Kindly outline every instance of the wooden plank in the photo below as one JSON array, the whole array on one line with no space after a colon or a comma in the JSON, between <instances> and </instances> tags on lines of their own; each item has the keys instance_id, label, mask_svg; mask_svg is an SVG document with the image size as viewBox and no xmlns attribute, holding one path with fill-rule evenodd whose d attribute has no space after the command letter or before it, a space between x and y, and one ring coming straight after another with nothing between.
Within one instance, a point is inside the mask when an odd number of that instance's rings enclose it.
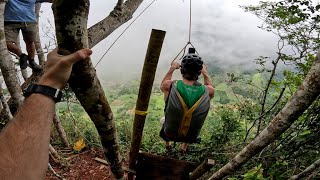
<instances>
[{"instance_id":1,"label":"wooden plank","mask_svg":"<svg viewBox=\"0 0 320 180\"><path fill-rule=\"evenodd\" d=\"M136 170L136 180L146 180L144 179L153 180L184 180L189 179L189 173L193 171L197 166L197 164L193 162L173 159L173 158L164 157L164 156L155 155L148 153L139 153L137 161Z\"/></svg>"}]
</instances>

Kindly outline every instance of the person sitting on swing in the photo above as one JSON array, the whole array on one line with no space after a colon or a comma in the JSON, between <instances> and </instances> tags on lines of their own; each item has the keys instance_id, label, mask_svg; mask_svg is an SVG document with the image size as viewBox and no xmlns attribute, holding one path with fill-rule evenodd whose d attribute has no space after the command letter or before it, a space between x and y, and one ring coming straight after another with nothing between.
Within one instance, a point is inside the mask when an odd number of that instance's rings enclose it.
<instances>
[{"instance_id":1,"label":"person sitting on swing","mask_svg":"<svg viewBox=\"0 0 320 180\"><path fill-rule=\"evenodd\" d=\"M165 117L161 119L162 128L159 135L165 140L166 149L171 149L170 141L183 142L179 149L183 152L186 152L189 143L199 142L198 136L210 108L210 101L214 95L214 87L208 75L206 66L203 63L202 58L195 53L195 48L190 48L188 54L182 58L181 66L178 62L172 62L171 67L163 79L160 88L164 95L164 99L166 103L165 108ZM180 69L182 77L182 80L171 80L173 73L176 69ZM203 85L197 80L201 74L203 75L204 83Z\"/></svg>"}]
</instances>

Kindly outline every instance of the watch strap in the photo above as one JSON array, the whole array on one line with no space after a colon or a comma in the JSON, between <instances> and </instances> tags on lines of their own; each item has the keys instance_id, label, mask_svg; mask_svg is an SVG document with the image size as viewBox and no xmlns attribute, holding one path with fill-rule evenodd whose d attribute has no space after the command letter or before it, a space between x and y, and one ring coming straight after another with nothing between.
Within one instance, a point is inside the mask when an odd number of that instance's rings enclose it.
<instances>
[{"instance_id":1,"label":"watch strap","mask_svg":"<svg viewBox=\"0 0 320 180\"><path fill-rule=\"evenodd\" d=\"M60 102L62 97L62 91L60 89L56 89L49 86L43 85L34 84L30 84L24 91L24 96L27 97L34 93L38 93L46 95L54 99L55 102Z\"/></svg>"}]
</instances>

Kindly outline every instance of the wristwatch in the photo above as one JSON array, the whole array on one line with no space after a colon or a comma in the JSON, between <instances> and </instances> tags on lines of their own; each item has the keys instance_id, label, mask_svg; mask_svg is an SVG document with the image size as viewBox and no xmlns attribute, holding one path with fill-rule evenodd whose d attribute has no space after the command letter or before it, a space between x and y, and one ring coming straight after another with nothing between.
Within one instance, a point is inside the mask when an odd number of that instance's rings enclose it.
<instances>
[{"instance_id":1,"label":"wristwatch","mask_svg":"<svg viewBox=\"0 0 320 180\"><path fill-rule=\"evenodd\" d=\"M38 93L46 95L54 99L55 102L60 102L62 97L62 91L60 89L56 89L48 86L43 85L31 84L23 91L23 94L26 98L27 97L34 93Z\"/></svg>"}]
</instances>

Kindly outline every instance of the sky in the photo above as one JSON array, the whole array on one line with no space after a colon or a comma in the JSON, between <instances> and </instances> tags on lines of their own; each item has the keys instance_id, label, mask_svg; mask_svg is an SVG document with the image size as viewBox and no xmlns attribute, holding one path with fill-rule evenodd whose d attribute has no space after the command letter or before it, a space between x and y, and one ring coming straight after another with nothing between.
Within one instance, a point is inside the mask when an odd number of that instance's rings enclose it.
<instances>
[{"instance_id":1,"label":"sky","mask_svg":"<svg viewBox=\"0 0 320 180\"><path fill-rule=\"evenodd\" d=\"M192 0L192 7L191 41L205 62L214 62L210 64L218 66L229 66L234 68L243 67L249 68L254 67L254 59L260 56L275 56L276 48L277 37L271 33L260 30L258 27L262 23L256 16L241 9L238 5L247 5L257 4L258 0ZM162 77L164 73L169 67L172 60L186 44L188 40L189 24L189 0L156 0L136 21L120 38L105 56L97 67L98 76L104 79L112 79L116 77L122 79L139 78L147 48L149 38L152 29L160 29L166 31L166 35L159 61L157 77ZM107 16L116 4L116 0L100 1L102 0L91 0L88 24L88 28ZM128 25L132 20L124 24L108 37L93 48L92 60L95 65L109 47L119 35ZM50 4L43 4L40 16L40 22L43 27L48 26L48 22L53 22L53 18ZM152 2L152 0L144 0L135 14L133 18ZM48 42L45 33L41 31L43 44Z\"/></svg>"}]
</instances>

